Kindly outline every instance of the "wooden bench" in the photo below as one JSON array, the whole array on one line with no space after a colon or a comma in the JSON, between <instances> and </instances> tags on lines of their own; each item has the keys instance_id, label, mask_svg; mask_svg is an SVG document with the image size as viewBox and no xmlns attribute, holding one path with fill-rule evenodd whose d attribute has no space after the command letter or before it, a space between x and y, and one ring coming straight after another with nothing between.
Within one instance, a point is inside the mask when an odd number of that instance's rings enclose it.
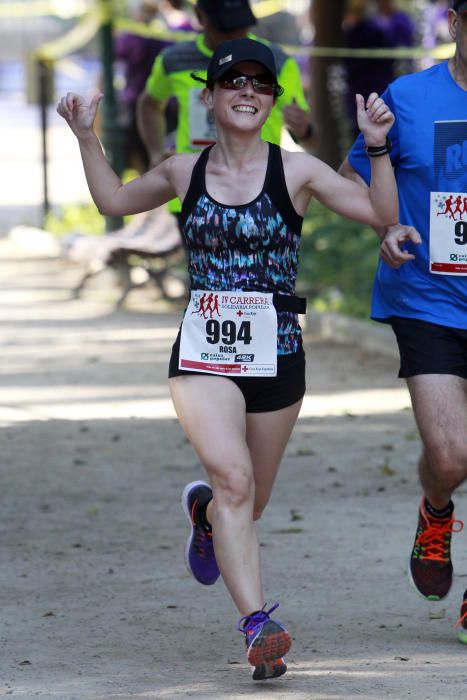
<instances>
[{"instance_id":1,"label":"wooden bench","mask_svg":"<svg viewBox=\"0 0 467 700\"><path fill-rule=\"evenodd\" d=\"M81 279L73 291L73 298L79 298L88 281L106 269L112 269L116 274L121 293L116 303L116 307L121 307L132 290L146 285L150 282L154 283L164 298L173 300L174 296L170 291L170 279L178 280L178 288L183 290L176 298L184 295L186 287L186 278L180 270L185 259L185 252L176 219L163 207L152 211L135 216L131 223L119 230L102 236L88 236L81 234L73 234L64 241L62 253L67 259L84 264L85 269ZM136 280L137 272L141 273L141 269L145 271L144 280Z\"/></svg>"}]
</instances>

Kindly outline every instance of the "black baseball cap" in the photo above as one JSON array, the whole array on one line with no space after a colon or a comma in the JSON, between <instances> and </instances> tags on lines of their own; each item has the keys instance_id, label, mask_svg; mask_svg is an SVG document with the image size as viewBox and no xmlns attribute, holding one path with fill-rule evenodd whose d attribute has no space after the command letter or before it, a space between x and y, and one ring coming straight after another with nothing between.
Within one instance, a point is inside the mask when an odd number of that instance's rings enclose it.
<instances>
[{"instance_id":1,"label":"black baseball cap","mask_svg":"<svg viewBox=\"0 0 467 700\"><path fill-rule=\"evenodd\" d=\"M206 13L216 29L222 32L228 32L237 29L251 26L256 24L256 19L252 11L248 0L197 0L196 4L198 8L202 10Z\"/></svg>"},{"instance_id":2,"label":"black baseball cap","mask_svg":"<svg viewBox=\"0 0 467 700\"><path fill-rule=\"evenodd\" d=\"M277 83L277 71L275 61L272 52L268 46L261 42L247 38L243 38L223 42L216 49L209 62L207 70L207 84L213 83L237 64L244 61L253 61L261 64L273 77Z\"/></svg>"},{"instance_id":3,"label":"black baseball cap","mask_svg":"<svg viewBox=\"0 0 467 700\"><path fill-rule=\"evenodd\" d=\"M459 14L463 14L461 13L467 12L467 0L456 0L453 4L453 5L452 9L456 11Z\"/></svg>"}]
</instances>

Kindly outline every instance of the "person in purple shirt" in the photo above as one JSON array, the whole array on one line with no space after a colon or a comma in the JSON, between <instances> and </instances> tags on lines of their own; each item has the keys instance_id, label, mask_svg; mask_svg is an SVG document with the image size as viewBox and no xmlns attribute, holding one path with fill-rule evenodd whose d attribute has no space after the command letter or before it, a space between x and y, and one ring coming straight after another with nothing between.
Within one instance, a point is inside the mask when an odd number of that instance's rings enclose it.
<instances>
[{"instance_id":1,"label":"person in purple shirt","mask_svg":"<svg viewBox=\"0 0 467 700\"><path fill-rule=\"evenodd\" d=\"M373 48L394 48L400 46L413 46L415 37L415 28L412 18L406 13L399 10L393 0L378 0L376 13L369 16L363 15L361 19L348 28L344 28L345 41L347 46L352 49ZM394 81L396 68L394 59L354 58L348 58L346 62L347 82L348 89L346 102L348 114L351 120L353 130L358 134L354 95L357 93L366 95L373 91L382 94L390 82Z\"/></svg>"},{"instance_id":2,"label":"person in purple shirt","mask_svg":"<svg viewBox=\"0 0 467 700\"><path fill-rule=\"evenodd\" d=\"M145 172L149 164L149 159L146 149L138 131L136 117L136 106L138 98L144 87L156 57L162 50L174 42L170 40L165 40L124 32L116 36L114 43L114 58L124 64L125 87L119 96L122 122L125 128L125 167L133 167L141 173ZM132 15L134 21L149 24L155 17L158 12L158 3L151 0L142 0L137 6ZM176 123L176 107L173 103L168 105L166 112L167 131L175 130ZM192 29L191 25L185 25L182 29Z\"/></svg>"}]
</instances>

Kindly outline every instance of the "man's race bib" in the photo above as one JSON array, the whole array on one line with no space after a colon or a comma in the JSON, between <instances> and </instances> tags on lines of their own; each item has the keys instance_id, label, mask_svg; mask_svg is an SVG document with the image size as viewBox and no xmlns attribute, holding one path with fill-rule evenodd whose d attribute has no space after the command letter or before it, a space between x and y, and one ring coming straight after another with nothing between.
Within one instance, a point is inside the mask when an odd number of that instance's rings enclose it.
<instances>
[{"instance_id":1,"label":"man's race bib","mask_svg":"<svg viewBox=\"0 0 467 700\"><path fill-rule=\"evenodd\" d=\"M182 323L179 360L179 369L221 375L233 375L249 377L258 376L277 376L277 314L273 304L273 293L233 291L205 291L197 290L191 292L191 298Z\"/></svg>"},{"instance_id":2,"label":"man's race bib","mask_svg":"<svg viewBox=\"0 0 467 700\"><path fill-rule=\"evenodd\" d=\"M213 112L207 109L201 98L202 93L202 89L192 88L189 94L189 113L190 143L192 148L198 148L207 146L216 142L217 136Z\"/></svg>"},{"instance_id":3,"label":"man's race bib","mask_svg":"<svg viewBox=\"0 0 467 700\"><path fill-rule=\"evenodd\" d=\"M430 203L430 272L437 274L458 275L467 275L467 193L437 192L432 192Z\"/></svg>"}]
</instances>

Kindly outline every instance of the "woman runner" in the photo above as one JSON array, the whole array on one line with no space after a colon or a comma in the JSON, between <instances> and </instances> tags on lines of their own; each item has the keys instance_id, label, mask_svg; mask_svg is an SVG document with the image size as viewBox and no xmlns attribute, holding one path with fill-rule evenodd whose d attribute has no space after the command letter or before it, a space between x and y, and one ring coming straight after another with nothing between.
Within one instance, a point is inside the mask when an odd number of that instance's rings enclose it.
<instances>
[{"instance_id":1,"label":"woman runner","mask_svg":"<svg viewBox=\"0 0 467 700\"><path fill-rule=\"evenodd\" d=\"M175 155L142 176L124 185L107 163L92 126L102 94L95 96L88 105L78 94L69 93L59 102L58 111L77 137L90 192L101 214L116 216L134 214L157 207L178 195L183 204L182 215L188 251L191 299L171 354L169 370L170 391L180 423L208 473L209 482L195 481L185 487L181 500L190 524L185 560L194 578L204 585L212 585L221 576L241 616L237 628L244 634L248 659L255 680L281 676L287 671L283 658L292 645L289 633L271 614L278 604L267 610L263 596L259 549L254 523L267 505L284 450L298 416L305 391L305 362L298 316L304 302L294 295L302 219L312 196L339 214L372 226L390 225L398 220L398 200L386 136L395 119L385 103L373 92L365 103L362 95L356 95L359 127L363 133L373 172L369 190L343 178L316 157L300 152L288 152L261 139L261 129L280 91L272 52L264 44L248 39L237 39L218 46L210 62L203 97L215 120L218 142L200 153Z\"/></svg>"}]
</instances>

